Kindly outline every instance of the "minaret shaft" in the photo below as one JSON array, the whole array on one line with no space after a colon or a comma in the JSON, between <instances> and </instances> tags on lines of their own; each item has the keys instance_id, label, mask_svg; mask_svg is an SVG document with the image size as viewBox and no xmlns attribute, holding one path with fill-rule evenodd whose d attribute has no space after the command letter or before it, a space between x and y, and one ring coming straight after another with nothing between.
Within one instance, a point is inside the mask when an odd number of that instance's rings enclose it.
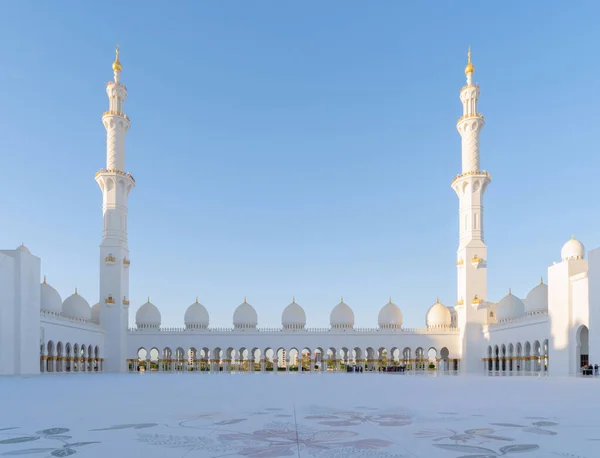
<instances>
[{"instance_id":1,"label":"minaret shaft","mask_svg":"<svg viewBox=\"0 0 600 458\"><path fill-rule=\"evenodd\" d=\"M459 199L459 246L457 252L457 322L461 335L461 371L478 373L481 369L481 356L476 349L481 348L481 326L486 322L487 314L484 303L487 297L487 247L484 242L484 216L483 195L492 177L485 171L480 169L480 151L479 136L484 124L484 117L476 110L480 92L479 86L472 84L474 69L469 49L469 59L465 72L468 84L462 88L460 94L463 110L463 114L457 123L457 129L462 139L462 172L453 179L452 186Z\"/></svg>"},{"instance_id":2,"label":"minaret shaft","mask_svg":"<svg viewBox=\"0 0 600 458\"><path fill-rule=\"evenodd\" d=\"M124 171L125 163L125 137L130 125L130 121L123 111L128 89L119 81L122 67L119 61L117 47L117 58L113 64L114 80L108 83L106 89L109 100L109 110L103 113L102 121L107 131L106 169L102 169L96 173L96 180L103 194L103 221L102 242L100 246L100 324L105 330L105 370L111 372L126 372L126 334L128 327L129 289L129 251L127 241L128 196L135 185L135 181L132 176Z\"/></svg>"}]
</instances>

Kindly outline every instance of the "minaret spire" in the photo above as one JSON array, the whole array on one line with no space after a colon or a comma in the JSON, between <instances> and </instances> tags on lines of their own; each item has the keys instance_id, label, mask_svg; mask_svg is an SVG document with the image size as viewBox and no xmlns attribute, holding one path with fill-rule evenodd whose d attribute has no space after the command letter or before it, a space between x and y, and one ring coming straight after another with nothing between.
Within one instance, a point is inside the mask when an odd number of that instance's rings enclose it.
<instances>
[{"instance_id":1,"label":"minaret spire","mask_svg":"<svg viewBox=\"0 0 600 458\"><path fill-rule=\"evenodd\" d=\"M115 60L112 65L113 70L114 74L114 82L119 83L120 74L122 71L122 65L119 60L120 47L117 43L116 48L116 56Z\"/></svg>"},{"instance_id":2,"label":"minaret spire","mask_svg":"<svg viewBox=\"0 0 600 458\"><path fill-rule=\"evenodd\" d=\"M130 125L130 120L124 112L124 105L127 95L127 87L120 82L120 76L123 68L120 59L120 49L117 44L115 60L112 64L114 80L107 83L106 90L109 100L109 109L103 113L102 121L107 133L106 168L97 172L95 178L103 194L103 221L102 242L100 246L100 325L105 329L105 369L110 372L126 372L126 331L128 327L129 279L130 260L127 237L128 197L136 182L131 175L125 172L125 138ZM106 299L113 297L123 297L123 302L107 301Z\"/></svg>"}]
</instances>

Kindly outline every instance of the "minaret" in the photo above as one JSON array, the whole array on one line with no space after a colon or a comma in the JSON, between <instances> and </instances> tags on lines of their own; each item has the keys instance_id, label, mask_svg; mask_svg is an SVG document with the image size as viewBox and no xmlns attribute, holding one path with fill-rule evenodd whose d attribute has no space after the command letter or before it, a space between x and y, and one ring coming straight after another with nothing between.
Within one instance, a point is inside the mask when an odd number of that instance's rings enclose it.
<instances>
[{"instance_id":1,"label":"minaret","mask_svg":"<svg viewBox=\"0 0 600 458\"><path fill-rule=\"evenodd\" d=\"M457 275L458 283L456 308L462 343L461 372L479 372L483 370L481 342L481 326L487 321L487 314L482 305L487 297L487 248L484 242L483 195L492 177L484 170L480 170L479 134L484 124L484 116L476 111L481 88L473 82L474 67L471 61L471 52L469 48L467 65L465 71L467 84L460 90L460 97L463 107L463 114L457 122L457 129L462 138L462 173L456 176L452 182L452 187L459 197L459 246L457 252Z\"/></svg>"},{"instance_id":2,"label":"minaret","mask_svg":"<svg viewBox=\"0 0 600 458\"><path fill-rule=\"evenodd\" d=\"M103 196L103 223L102 242L100 246L100 324L106 332L104 354L104 370L110 372L126 372L126 334L128 327L129 289L129 253L127 241L128 194L135 185L135 181L131 175L125 172L125 136L130 126L130 121L123 111L128 89L120 81L122 66L119 60L119 47L117 46L115 60L113 64L114 81L108 82L106 89L109 100L109 110L103 113L102 121L107 131L107 155L106 169L102 169L97 172L95 178L101 189Z\"/></svg>"}]
</instances>

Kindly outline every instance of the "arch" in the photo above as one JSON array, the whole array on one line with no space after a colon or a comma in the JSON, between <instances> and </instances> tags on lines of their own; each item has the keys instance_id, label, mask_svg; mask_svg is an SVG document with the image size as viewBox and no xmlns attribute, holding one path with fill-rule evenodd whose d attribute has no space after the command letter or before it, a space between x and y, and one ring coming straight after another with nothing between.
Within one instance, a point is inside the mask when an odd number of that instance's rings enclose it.
<instances>
[{"instance_id":1,"label":"arch","mask_svg":"<svg viewBox=\"0 0 600 458\"><path fill-rule=\"evenodd\" d=\"M449 351L447 347L443 347L440 351L440 358L442 365L443 370L445 371L449 370ZM491 352L491 348L490 346L490 350Z\"/></svg>"},{"instance_id":2,"label":"arch","mask_svg":"<svg viewBox=\"0 0 600 458\"><path fill-rule=\"evenodd\" d=\"M415 366L416 370L425 370L425 355L424 350L422 347L418 347L415 351Z\"/></svg>"},{"instance_id":3,"label":"arch","mask_svg":"<svg viewBox=\"0 0 600 458\"><path fill-rule=\"evenodd\" d=\"M309 347L303 347L300 354L299 371L302 372L307 372L314 371L314 358L313 353Z\"/></svg>"},{"instance_id":4,"label":"arch","mask_svg":"<svg viewBox=\"0 0 600 458\"><path fill-rule=\"evenodd\" d=\"M317 347L314 352L314 367L315 371L322 371L327 368L325 366L324 368L323 356L325 353L322 347Z\"/></svg>"},{"instance_id":5,"label":"arch","mask_svg":"<svg viewBox=\"0 0 600 458\"><path fill-rule=\"evenodd\" d=\"M580 372L583 367L589 365L589 330L587 326L581 325L578 329L576 333L576 357L577 371Z\"/></svg>"},{"instance_id":6,"label":"arch","mask_svg":"<svg viewBox=\"0 0 600 458\"><path fill-rule=\"evenodd\" d=\"M73 370L72 365L72 350L71 345L72 344L68 343L65 346L65 362L66 360L65 370L66 372L70 372Z\"/></svg>"},{"instance_id":7,"label":"arch","mask_svg":"<svg viewBox=\"0 0 600 458\"><path fill-rule=\"evenodd\" d=\"M61 341L58 341L56 345L56 372L62 372L63 370L63 345Z\"/></svg>"}]
</instances>

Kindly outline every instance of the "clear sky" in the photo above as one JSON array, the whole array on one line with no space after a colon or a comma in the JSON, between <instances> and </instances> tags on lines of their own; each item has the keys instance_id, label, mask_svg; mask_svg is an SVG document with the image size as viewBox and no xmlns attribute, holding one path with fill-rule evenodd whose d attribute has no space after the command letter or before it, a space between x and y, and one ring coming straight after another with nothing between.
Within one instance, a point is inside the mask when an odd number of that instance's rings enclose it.
<instances>
[{"instance_id":1,"label":"clear sky","mask_svg":"<svg viewBox=\"0 0 600 458\"><path fill-rule=\"evenodd\" d=\"M229 325L234 308L246 298L257 309L260 326L279 325L282 310L294 297L306 309L309 325L324 326L341 296L354 308L357 326L376 326L378 311L390 296L403 310L405 327L423 326L426 310L438 297L449 306L456 301L457 198L449 184L460 169L460 137L456 131L468 44L472 46L476 82L482 86L479 108L487 120L481 136L481 165L494 176L485 196L485 233L488 246L488 299L498 301L509 289L522 298L560 257L560 246L574 234L590 249L600 246L599 114L600 35L598 2L457 2L356 1L253 2L239 1L208 2L38 1L2 2L0 18L0 78L1 217L0 246L10 250L23 242L42 259L42 271L65 299L76 288L92 305L98 301L99 246L101 235L101 195L93 174L105 164L105 132L100 116L109 107L104 85L111 79L115 43L121 44L122 79L130 93L124 109L133 122L127 137L126 168L138 181L129 201L129 242L131 253L131 317L148 296L161 309L164 326L182 326L184 311L197 297L208 308L213 325Z\"/></svg>"}]
</instances>

